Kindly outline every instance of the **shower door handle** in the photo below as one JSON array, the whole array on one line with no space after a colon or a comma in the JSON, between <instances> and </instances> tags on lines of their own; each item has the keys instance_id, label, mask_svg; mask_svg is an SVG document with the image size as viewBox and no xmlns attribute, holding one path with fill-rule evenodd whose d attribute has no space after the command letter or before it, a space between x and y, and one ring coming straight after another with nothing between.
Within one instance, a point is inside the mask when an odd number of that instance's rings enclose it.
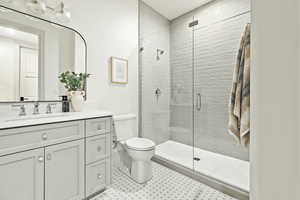
<instances>
[{"instance_id":1,"label":"shower door handle","mask_svg":"<svg viewBox=\"0 0 300 200\"><path fill-rule=\"evenodd\" d=\"M197 103L196 107L198 111L200 111L202 106L202 100L201 93L197 93Z\"/></svg>"}]
</instances>

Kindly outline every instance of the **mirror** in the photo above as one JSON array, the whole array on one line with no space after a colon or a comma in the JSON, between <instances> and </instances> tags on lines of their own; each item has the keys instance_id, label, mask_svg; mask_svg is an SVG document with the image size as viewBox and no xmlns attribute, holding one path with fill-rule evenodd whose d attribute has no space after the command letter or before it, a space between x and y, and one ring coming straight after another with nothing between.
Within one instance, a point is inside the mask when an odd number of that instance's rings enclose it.
<instances>
[{"instance_id":1,"label":"mirror","mask_svg":"<svg viewBox=\"0 0 300 200\"><path fill-rule=\"evenodd\" d=\"M82 72L86 73L86 43L83 37L76 30L41 19L15 10L0 6L0 98L0 102L37 101L55 101L59 100L61 95L66 95L66 91L63 86L59 81L58 77L60 73L67 71Z\"/></svg>"}]
</instances>

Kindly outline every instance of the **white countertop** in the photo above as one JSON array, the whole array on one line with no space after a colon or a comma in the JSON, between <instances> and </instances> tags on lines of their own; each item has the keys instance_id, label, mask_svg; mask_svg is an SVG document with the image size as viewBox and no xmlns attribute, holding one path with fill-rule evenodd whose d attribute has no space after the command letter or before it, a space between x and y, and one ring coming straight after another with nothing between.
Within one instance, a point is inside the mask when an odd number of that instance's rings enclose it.
<instances>
[{"instance_id":1,"label":"white countertop","mask_svg":"<svg viewBox=\"0 0 300 200\"><path fill-rule=\"evenodd\" d=\"M114 116L112 112L102 111L84 111L82 112L77 112L61 113L45 114L35 115L31 115L19 117L19 116L7 118L0 118L0 130L4 129L17 128L28 126L39 125L53 123L57 123L61 122L79 120L95 118L108 117Z\"/></svg>"}]
</instances>

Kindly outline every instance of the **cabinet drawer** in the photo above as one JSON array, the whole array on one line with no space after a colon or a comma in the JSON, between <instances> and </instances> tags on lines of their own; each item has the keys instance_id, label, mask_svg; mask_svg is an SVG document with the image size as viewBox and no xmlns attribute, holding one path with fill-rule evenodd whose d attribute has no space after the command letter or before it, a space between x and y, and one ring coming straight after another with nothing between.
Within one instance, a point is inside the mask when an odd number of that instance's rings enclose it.
<instances>
[{"instance_id":1,"label":"cabinet drawer","mask_svg":"<svg viewBox=\"0 0 300 200\"><path fill-rule=\"evenodd\" d=\"M109 156L110 156L110 134L104 134L106 135L102 135L90 137L86 139L86 160L87 164L90 163L100 160L101 160Z\"/></svg>"},{"instance_id":2,"label":"cabinet drawer","mask_svg":"<svg viewBox=\"0 0 300 200\"><path fill-rule=\"evenodd\" d=\"M109 118L96 118L98 119L94 119L88 120L86 122L86 136L88 137L96 135L105 134L105 133L110 132L111 126L111 119Z\"/></svg>"},{"instance_id":3,"label":"cabinet drawer","mask_svg":"<svg viewBox=\"0 0 300 200\"><path fill-rule=\"evenodd\" d=\"M29 149L41 147L57 143L83 138L84 136L84 121L77 121L75 122L70 122L51 124L35 126L22 128L3 130L0 133L0 155L22 151Z\"/></svg>"},{"instance_id":4,"label":"cabinet drawer","mask_svg":"<svg viewBox=\"0 0 300 200\"><path fill-rule=\"evenodd\" d=\"M106 160L104 160L88 165L86 168L86 196L89 196L105 188L106 182Z\"/></svg>"}]
</instances>

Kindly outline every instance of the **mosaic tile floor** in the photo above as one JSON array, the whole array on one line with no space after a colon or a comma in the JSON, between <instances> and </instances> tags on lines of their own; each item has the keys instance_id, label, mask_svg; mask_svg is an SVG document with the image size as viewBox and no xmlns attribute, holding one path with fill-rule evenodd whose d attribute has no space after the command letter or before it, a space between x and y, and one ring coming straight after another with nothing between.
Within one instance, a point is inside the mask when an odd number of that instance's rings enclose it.
<instances>
[{"instance_id":1,"label":"mosaic tile floor","mask_svg":"<svg viewBox=\"0 0 300 200\"><path fill-rule=\"evenodd\" d=\"M153 179L147 183L143 185L138 184L132 180L122 172L118 169L114 169L113 176L113 184L104 192L93 199L94 200L237 200L211 188L190 178L176 172L156 163L153 163Z\"/></svg>"}]
</instances>

